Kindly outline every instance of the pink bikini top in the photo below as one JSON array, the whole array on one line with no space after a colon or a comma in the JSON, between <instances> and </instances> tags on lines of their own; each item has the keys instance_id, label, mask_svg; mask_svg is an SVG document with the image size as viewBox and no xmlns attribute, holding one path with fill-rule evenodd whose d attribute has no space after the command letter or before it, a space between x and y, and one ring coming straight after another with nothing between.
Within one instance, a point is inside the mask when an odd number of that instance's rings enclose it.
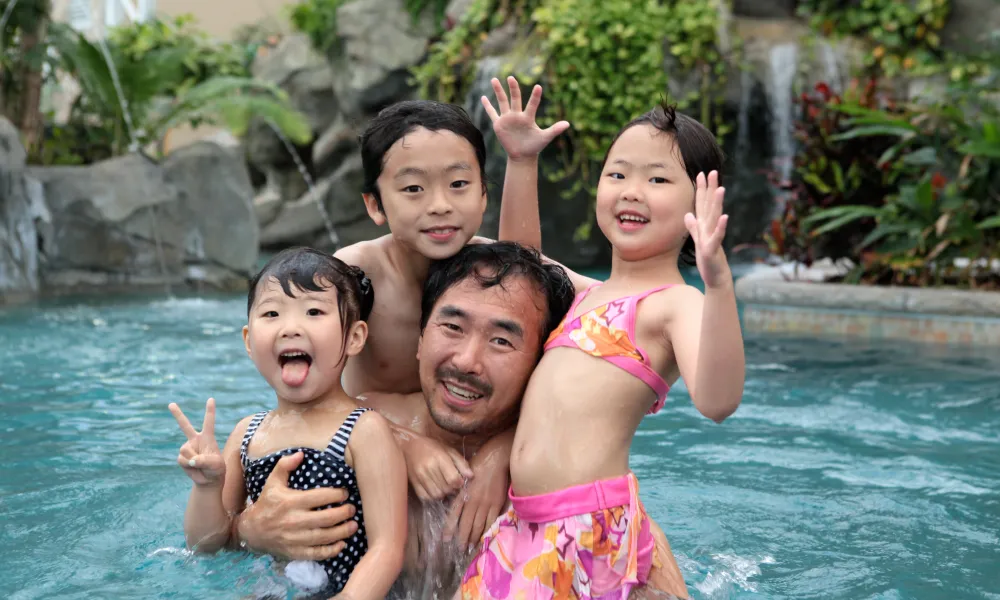
<instances>
[{"instance_id":1,"label":"pink bikini top","mask_svg":"<svg viewBox=\"0 0 1000 600\"><path fill-rule=\"evenodd\" d=\"M618 366L645 383L656 393L657 400L647 414L654 414L662 408L670 386L652 367L648 355L636 344L635 336L637 303L651 294L670 288L672 284L655 288L639 294L615 299L574 318L575 309L591 290L601 284L594 284L576 296L565 318L549 337L545 345L545 350L557 347L573 347Z\"/></svg>"}]
</instances>

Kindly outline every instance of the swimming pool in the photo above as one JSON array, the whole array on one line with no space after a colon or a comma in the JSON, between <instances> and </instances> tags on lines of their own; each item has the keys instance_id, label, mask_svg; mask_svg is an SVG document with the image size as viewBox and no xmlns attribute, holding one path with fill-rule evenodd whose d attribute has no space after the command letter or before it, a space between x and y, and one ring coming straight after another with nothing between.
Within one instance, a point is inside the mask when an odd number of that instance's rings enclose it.
<instances>
[{"instance_id":1,"label":"swimming pool","mask_svg":"<svg viewBox=\"0 0 1000 600\"><path fill-rule=\"evenodd\" d=\"M915 346L752 337L747 341L748 377L743 405L730 420L719 426L696 414L681 384L675 386L665 411L645 421L632 450L644 502L670 538L694 598L832 598L871 599L1000 598L1000 357ZM65 302L0 310L0 588L7 598L238 598L277 582L266 561L237 554L196 558L183 551L182 517L190 482L173 461L183 438L165 406L173 400L200 419L207 396L217 398L220 437L245 415L271 405L270 392L245 355L240 336L246 297L222 297Z\"/></svg>"}]
</instances>

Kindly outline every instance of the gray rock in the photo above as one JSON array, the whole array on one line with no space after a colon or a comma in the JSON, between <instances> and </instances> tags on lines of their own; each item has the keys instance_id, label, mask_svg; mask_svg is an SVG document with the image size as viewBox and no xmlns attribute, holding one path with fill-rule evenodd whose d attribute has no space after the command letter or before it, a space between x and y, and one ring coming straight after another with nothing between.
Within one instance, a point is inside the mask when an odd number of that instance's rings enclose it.
<instances>
[{"instance_id":1,"label":"gray rock","mask_svg":"<svg viewBox=\"0 0 1000 600\"><path fill-rule=\"evenodd\" d=\"M29 298L38 292L39 286L36 221L47 219L48 215L41 198L39 184L25 175L24 168L26 153L20 142L18 130L8 121L0 116L0 305Z\"/></svg>"},{"instance_id":2,"label":"gray rock","mask_svg":"<svg viewBox=\"0 0 1000 600\"><path fill-rule=\"evenodd\" d=\"M409 69L423 59L430 40L437 30L430 11L426 11L415 24L401 0L353 0L340 6L337 13L337 25L340 41L330 57L334 75L333 86L343 113L352 119L372 113L395 101L409 97L412 92Z\"/></svg>"},{"instance_id":3,"label":"gray rock","mask_svg":"<svg viewBox=\"0 0 1000 600\"><path fill-rule=\"evenodd\" d=\"M314 170L318 173L323 174L331 173L347 155L357 150L359 130L342 117L338 117L314 143L312 151L312 162Z\"/></svg>"},{"instance_id":4,"label":"gray rock","mask_svg":"<svg viewBox=\"0 0 1000 600\"><path fill-rule=\"evenodd\" d=\"M285 37L272 51L257 58L252 68L254 76L279 86L289 94L291 104L305 115L315 136L329 127L338 114L338 104L333 89L333 72L324 57L313 49L308 38L301 34L293 34ZM251 124L245 140L248 159L258 166L280 165L289 168L294 168L294 163L282 141L268 124L258 121Z\"/></svg>"},{"instance_id":5,"label":"gray rock","mask_svg":"<svg viewBox=\"0 0 1000 600\"><path fill-rule=\"evenodd\" d=\"M250 275L256 264L258 255L259 229L253 207L253 190L247 168L238 155L214 143L204 142L184 147L170 154L162 165L166 184L178 190L181 201L191 219L185 238L185 250L187 256L240 273Z\"/></svg>"},{"instance_id":6,"label":"gray rock","mask_svg":"<svg viewBox=\"0 0 1000 600\"><path fill-rule=\"evenodd\" d=\"M293 202L283 204L278 215L261 232L261 242L265 247L304 244L331 250L334 245L326 228L325 219L318 205L322 203L339 239L339 247L374 238L389 232L387 228L375 226L368 217L361 196L362 173L360 155L356 152L345 160L333 174L320 180L312 190Z\"/></svg>"}]
</instances>

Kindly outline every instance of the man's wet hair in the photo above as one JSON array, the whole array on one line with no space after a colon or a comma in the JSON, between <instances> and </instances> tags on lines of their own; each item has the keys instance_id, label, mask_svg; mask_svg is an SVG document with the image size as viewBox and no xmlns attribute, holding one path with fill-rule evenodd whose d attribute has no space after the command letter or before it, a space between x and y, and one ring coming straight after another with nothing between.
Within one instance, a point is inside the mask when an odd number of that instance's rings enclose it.
<instances>
[{"instance_id":1,"label":"man's wet hair","mask_svg":"<svg viewBox=\"0 0 1000 600\"><path fill-rule=\"evenodd\" d=\"M526 278L540 291L547 304L543 310L546 315L541 340L545 340L558 325L569 309L575 295L575 290L565 270L557 264L544 262L538 251L514 242L470 243L452 257L432 263L424 288L422 298L421 331L425 328L438 301L447 290L469 279L475 280L484 290L496 286L503 286L512 278Z\"/></svg>"},{"instance_id":2,"label":"man's wet hair","mask_svg":"<svg viewBox=\"0 0 1000 600\"><path fill-rule=\"evenodd\" d=\"M399 140L420 127L433 131L449 131L469 142L476 155L484 195L487 190L485 169L486 149L483 135L461 107L429 100L409 100L393 104L381 110L367 125L360 138L363 177L362 192L375 197L379 210L383 210L382 200L377 181L384 167L386 153Z\"/></svg>"},{"instance_id":3,"label":"man's wet hair","mask_svg":"<svg viewBox=\"0 0 1000 600\"><path fill-rule=\"evenodd\" d=\"M268 261L262 269L250 280L247 304L248 318L253 308L260 287L272 279L276 280L286 295L295 298L295 291L318 292L334 287L337 292L339 313L346 341L347 331L357 320L368 321L374 302L374 292L371 282L360 268L349 265L330 254L310 248L296 247L281 251Z\"/></svg>"},{"instance_id":4,"label":"man's wet hair","mask_svg":"<svg viewBox=\"0 0 1000 600\"><path fill-rule=\"evenodd\" d=\"M663 103L626 124L614 137L604 158L605 164L612 148L622 134L630 128L640 125L650 125L661 133L672 135L683 166L692 182L696 181L697 175L702 172L707 176L713 169L721 175L725 160L725 156L714 135L696 119L677 111L673 105ZM695 247L693 239L689 237L682 246L679 257L681 264L695 265Z\"/></svg>"}]
</instances>

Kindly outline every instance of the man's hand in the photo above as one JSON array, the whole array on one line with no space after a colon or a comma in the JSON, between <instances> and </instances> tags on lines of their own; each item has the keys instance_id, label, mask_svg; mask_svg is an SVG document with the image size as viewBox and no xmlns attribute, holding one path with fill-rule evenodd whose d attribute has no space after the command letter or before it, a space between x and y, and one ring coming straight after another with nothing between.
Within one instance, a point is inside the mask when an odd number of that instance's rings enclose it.
<instances>
[{"instance_id":1,"label":"man's hand","mask_svg":"<svg viewBox=\"0 0 1000 600\"><path fill-rule=\"evenodd\" d=\"M443 499L460 488L466 480L474 476L473 470L460 453L453 449L429 438L409 431L404 432L396 427L395 431L405 458L410 483L417 497L423 502Z\"/></svg>"},{"instance_id":2,"label":"man's hand","mask_svg":"<svg viewBox=\"0 0 1000 600\"><path fill-rule=\"evenodd\" d=\"M511 160L534 159L554 139L570 127L568 121L559 121L543 131L535 122L536 114L542 94L542 87L535 85L527 104L522 111L521 91L517 80L512 76L507 78L510 94L509 101L499 80L494 77L491 82L498 102L499 114L485 95L481 98L484 108L492 121L495 134Z\"/></svg>"},{"instance_id":3,"label":"man's hand","mask_svg":"<svg viewBox=\"0 0 1000 600\"><path fill-rule=\"evenodd\" d=\"M287 483L291 472L301 464L303 453L297 453L280 459L267 480L257 501L247 507L236 521L236 537L251 549L287 559L320 561L335 557L344 547L344 541L357 531L357 523L351 519L357 508L349 504L315 511L319 507L346 501L348 496L345 490L337 488L323 488L304 491L292 490Z\"/></svg>"},{"instance_id":4,"label":"man's hand","mask_svg":"<svg viewBox=\"0 0 1000 600\"><path fill-rule=\"evenodd\" d=\"M442 537L447 541L454 539L463 546L472 546L478 543L487 529L493 524L504 509L508 501L510 455L513 442L513 429L489 440L471 460L471 464L475 477L461 490L453 501Z\"/></svg>"}]
</instances>

